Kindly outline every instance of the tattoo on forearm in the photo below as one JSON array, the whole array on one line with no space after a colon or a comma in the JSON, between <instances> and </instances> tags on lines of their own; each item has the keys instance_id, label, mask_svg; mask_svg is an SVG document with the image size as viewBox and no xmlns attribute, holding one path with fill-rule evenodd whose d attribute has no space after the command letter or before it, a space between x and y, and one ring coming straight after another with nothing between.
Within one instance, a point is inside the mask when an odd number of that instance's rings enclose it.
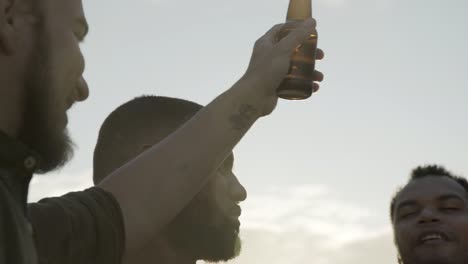
<instances>
[{"instance_id":1,"label":"tattoo on forearm","mask_svg":"<svg viewBox=\"0 0 468 264\"><path fill-rule=\"evenodd\" d=\"M240 130L247 128L251 123L252 120L257 113L258 110L254 107L250 105L246 104L244 104L240 106L239 111L237 114L233 115L229 119L232 125L233 129Z\"/></svg>"}]
</instances>

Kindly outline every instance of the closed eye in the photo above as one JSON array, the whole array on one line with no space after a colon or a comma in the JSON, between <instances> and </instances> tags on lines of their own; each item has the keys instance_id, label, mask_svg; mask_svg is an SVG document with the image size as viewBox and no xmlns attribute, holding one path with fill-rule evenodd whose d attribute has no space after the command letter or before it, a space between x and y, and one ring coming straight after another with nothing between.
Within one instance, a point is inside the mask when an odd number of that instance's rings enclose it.
<instances>
[{"instance_id":1,"label":"closed eye","mask_svg":"<svg viewBox=\"0 0 468 264\"><path fill-rule=\"evenodd\" d=\"M461 210L461 208L455 207L443 207L442 210L447 211L457 211Z\"/></svg>"},{"instance_id":2,"label":"closed eye","mask_svg":"<svg viewBox=\"0 0 468 264\"><path fill-rule=\"evenodd\" d=\"M401 219L405 219L416 215L417 213L417 211L413 211L409 212L406 212L402 214L400 214L398 218Z\"/></svg>"},{"instance_id":3,"label":"closed eye","mask_svg":"<svg viewBox=\"0 0 468 264\"><path fill-rule=\"evenodd\" d=\"M405 202L399 205L396 212L397 219L405 219L413 216L418 214L417 213L420 211L420 206L414 202L410 201L409 202Z\"/></svg>"},{"instance_id":4,"label":"closed eye","mask_svg":"<svg viewBox=\"0 0 468 264\"><path fill-rule=\"evenodd\" d=\"M456 197L449 196L449 197L442 198L440 205L440 208L444 211L450 212L462 210L464 207L465 209L465 202L462 200Z\"/></svg>"}]
</instances>

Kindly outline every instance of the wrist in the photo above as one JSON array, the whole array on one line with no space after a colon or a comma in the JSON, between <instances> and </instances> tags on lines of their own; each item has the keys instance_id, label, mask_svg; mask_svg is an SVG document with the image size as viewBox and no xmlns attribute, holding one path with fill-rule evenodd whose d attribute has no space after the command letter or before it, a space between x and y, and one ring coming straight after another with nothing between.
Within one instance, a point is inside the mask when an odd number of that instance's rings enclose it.
<instances>
[{"instance_id":1,"label":"wrist","mask_svg":"<svg viewBox=\"0 0 468 264\"><path fill-rule=\"evenodd\" d=\"M271 96L269 92L263 79L257 74L246 74L240 78L233 88L234 91L239 94L240 102L242 102L242 105L248 105L255 109L255 117L256 119L260 118L264 116L264 109Z\"/></svg>"},{"instance_id":2,"label":"wrist","mask_svg":"<svg viewBox=\"0 0 468 264\"><path fill-rule=\"evenodd\" d=\"M258 119L263 116L263 106L265 99L262 99L263 96L259 96L260 92L258 88L255 79L245 76L244 76L236 82L231 88L217 98L226 110L227 117L231 127L235 130L242 130L251 126Z\"/></svg>"}]
</instances>

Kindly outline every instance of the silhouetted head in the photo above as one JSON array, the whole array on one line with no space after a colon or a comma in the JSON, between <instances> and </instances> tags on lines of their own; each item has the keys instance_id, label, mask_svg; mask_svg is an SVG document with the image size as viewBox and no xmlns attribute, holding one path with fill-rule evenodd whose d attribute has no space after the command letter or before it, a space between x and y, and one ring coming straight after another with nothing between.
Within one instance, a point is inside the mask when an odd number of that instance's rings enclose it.
<instances>
[{"instance_id":1,"label":"silhouetted head","mask_svg":"<svg viewBox=\"0 0 468 264\"><path fill-rule=\"evenodd\" d=\"M214 176L203 189L182 211L169 225L165 232L168 240L172 247L182 254L190 256L197 260L222 261L230 259L236 256L240 249L240 241L238 235L240 224L238 218L241 212L238 203L246 198L246 192L232 171L234 159L232 153L217 170ZM144 96L132 100L120 106L108 116L101 128L94 154L94 181L96 185L112 172L162 140L175 131L194 116L203 107L195 103L181 99L151 96ZM154 171L154 177L158 178L158 172Z\"/></svg>"}]
</instances>

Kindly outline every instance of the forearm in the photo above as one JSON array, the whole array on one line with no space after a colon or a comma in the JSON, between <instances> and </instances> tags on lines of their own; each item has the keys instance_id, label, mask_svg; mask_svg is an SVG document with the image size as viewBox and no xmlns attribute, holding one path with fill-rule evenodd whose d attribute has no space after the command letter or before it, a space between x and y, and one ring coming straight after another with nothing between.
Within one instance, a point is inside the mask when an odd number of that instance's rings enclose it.
<instances>
[{"instance_id":1,"label":"forearm","mask_svg":"<svg viewBox=\"0 0 468 264\"><path fill-rule=\"evenodd\" d=\"M125 222L126 248L132 250L140 247L150 239L178 214L183 207L196 195L209 179L216 169L232 150L242 137L261 114L259 107L254 104L255 100L246 90L254 88L255 81L244 77L230 89L198 112L190 121L167 138L110 175L100 186L113 194L121 206Z\"/></svg>"}]
</instances>

